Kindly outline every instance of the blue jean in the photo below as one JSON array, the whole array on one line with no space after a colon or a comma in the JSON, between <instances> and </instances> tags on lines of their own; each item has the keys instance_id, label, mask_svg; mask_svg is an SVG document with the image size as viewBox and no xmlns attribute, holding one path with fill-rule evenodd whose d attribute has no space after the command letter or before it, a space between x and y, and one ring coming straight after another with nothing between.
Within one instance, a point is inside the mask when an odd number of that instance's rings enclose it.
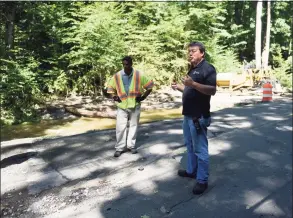
<instances>
[{"instance_id":1,"label":"blue jean","mask_svg":"<svg viewBox=\"0 0 293 218\"><path fill-rule=\"evenodd\" d=\"M183 124L183 128L184 142L187 148L187 167L186 171L190 174L195 173L197 182L202 183L208 183L209 158L208 149L207 128L211 122L211 118L203 118L203 117L199 119L200 129L201 129L199 133L197 131L194 123L191 116L184 116Z\"/></svg>"}]
</instances>

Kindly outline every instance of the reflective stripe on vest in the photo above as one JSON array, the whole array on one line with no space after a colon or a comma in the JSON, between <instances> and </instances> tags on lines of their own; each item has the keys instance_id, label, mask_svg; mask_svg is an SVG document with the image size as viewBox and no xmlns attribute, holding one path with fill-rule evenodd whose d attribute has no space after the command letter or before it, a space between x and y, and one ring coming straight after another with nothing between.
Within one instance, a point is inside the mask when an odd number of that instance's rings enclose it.
<instances>
[{"instance_id":1,"label":"reflective stripe on vest","mask_svg":"<svg viewBox=\"0 0 293 218\"><path fill-rule=\"evenodd\" d=\"M115 74L115 77L114 75L116 85L117 93L120 99L123 100L127 99L127 96L125 92L123 94L122 85L124 83L121 83L121 79L122 81L121 76L119 72Z\"/></svg>"},{"instance_id":2,"label":"reflective stripe on vest","mask_svg":"<svg viewBox=\"0 0 293 218\"><path fill-rule=\"evenodd\" d=\"M141 95L140 87L141 81L140 75L138 71L135 71L133 75L133 87L130 87L130 89L128 97L132 98ZM131 83L132 85L132 82Z\"/></svg>"}]
</instances>

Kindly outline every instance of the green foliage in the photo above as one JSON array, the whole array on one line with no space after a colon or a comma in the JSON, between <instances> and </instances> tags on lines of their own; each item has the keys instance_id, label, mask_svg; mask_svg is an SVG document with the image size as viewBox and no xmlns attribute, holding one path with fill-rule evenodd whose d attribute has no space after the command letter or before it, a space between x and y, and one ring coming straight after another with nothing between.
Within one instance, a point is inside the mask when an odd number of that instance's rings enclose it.
<instances>
[{"instance_id":1,"label":"green foliage","mask_svg":"<svg viewBox=\"0 0 293 218\"><path fill-rule=\"evenodd\" d=\"M215 66L218 72L235 72L240 70L243 55L249 63L254 59L255 2L244 1L222 2L189 1L184 2L50 2L25 2L16 3L0 2L1 14L0 21L1 95L2 122L16 123L35 118L37 105L42 103L43 96L68 95L74 92L79 94L96 96L101 94L102 89L108 79L116 72L121 69L121 58L126 55L132 55L134 59L134 66L153 78L158 87L169 84L172 79L178 80L187 72L186 45L191 41L200 41L204 43L207 50L206 59ZM273 66L276 77L280 78L283 85L292 87L292 80L285 71L291 63L289 58L292 53L291 25L292 3L288 2L272 2L271 53L269 63ZM9 48L7 42L8 25L13 23L14 30L13 47ZM12 9L16 13L13 22L8 21Z\"/></svg>"},{"instance_id":2,"label":"green foliage","mask_svg":"<svg viewBox=\"0 0 293 218\"><path fill-rule=\"evenodd\" d=\"M218 72L237 72L241 71L242 66L237 57L236 53L231 49L226 48L222 46L214 46L215 49L211 49L210 56L211 61Z\"/></svg>"},{"instance_id":3,"label":"green foliage","mask_svg":"<svg viewBox=\"0 0 293 218\"><path fill-rule=\"evenodd\" d=\"M277 55L276 57L278 60L278 65L273 69L273 73L276 78L280 81L281 85L288 89L292 91L292 63L293 65L292 61L293 57L291 56L289 56L287 60L282 60L284 59L280 58L280 52L278 57Z\"/></svg>"},{"instance_id":4,"label":"green foliage","mask_svg":"<svg viewBox=\"0 0 293 218\"><path fill-rule=\"evenodd\" d=\"M37 82L36 82L34 73L28 68L22 69L15 63L1 60L1 67L0 71L1 75L1 105L2 109L1 114L1 124L8 123L20 123L26 120L31 120L36 118L36 107L39 102L41 98L40 93Z\"/></svg>"},{"instance_id":5,"label":"green foliage","mask_svg":"<svg viewBox=\"0 0 293 218\"><path fill-rule=\"evenodd\" d=\"M95 90L98 86L100 88L102 87L106 77L115 71L118 67L120 65L121 59L125 49L123 38L123 33L120 27L122 23L119 19L117 10L114 9L113 4L109 3L109 4L96 2L96 3L85 6L80 12L81 16L85 18L80 21L76 21L75 24L67 35L62 41L66 44L73 45L68 53L67 53L60 57L66 59L69 63L68 68L75 75L71 80L74 92L83 93L88 93L95 94ZM77 77L77 80L73 79Z\"/></svg>"}]
</instances>

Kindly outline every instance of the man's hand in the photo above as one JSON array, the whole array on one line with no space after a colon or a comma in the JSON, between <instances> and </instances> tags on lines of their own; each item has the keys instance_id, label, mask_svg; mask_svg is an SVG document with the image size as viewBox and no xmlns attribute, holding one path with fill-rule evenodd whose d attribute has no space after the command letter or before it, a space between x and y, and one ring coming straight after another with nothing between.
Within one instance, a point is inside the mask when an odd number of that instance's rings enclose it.
<instances>
[{"instance_id":1,"label":"man's hand","mask_svg":"<svg viewBox=\"0 0 293 218\"><path fill-rule=\"evenodd\" d=\"M171 88L174 90L177 90L178 87L176 82L173 81L171 84Z\"/></svg>"},{"instance_id":2,"label":"man's hand","mask_svg":"<svg viewBox=\"0 0 293 218\"><path fill-rule=\"evenodd\" d=\"M111 98L115 101L116 101L120 103L121 101L121 100L118 96L114 96Z\"/></svg>"},{"instance_id":3,"label":"man's hand","mask_svg":"<svg viewBox=\"0 0 293 218\"><path fill-rule=\"evenodd\" d=\"M216 91L216 86L200 84L200 83L193 81L191 77L187 75L183 78L182 77L182 81L185 86L187 86L191 87L195 89L203 94L208 95L215 95Z\"/></svg>"},{"instance_id":4,"label":"man's hand","mask_svg":"<svg viewBox=\"0 0 293 218\"><path fill-rule=\"evenodd\" d=\"M171 84L171 88L174 90L179 90L177 91L183 92L184 88L184 85L180 84L179 84L175 81L174 80Z\"/></svg>"},{"instance_id":5,"label":"man's hand","mask_svg":"<svg viewBox=\"0 0 293 218\"><path fill-rule=\"evenodd\" d=\"M145 100L146 97L144 96L137 96L136 98L136 102L140 103L141 101Z\"/></svg>"},{"instance_id":6,"label":"man's hand","mask_svg":"<svg viewBox=\"0 0 293 218\"><path fill-rule=\"evenodd\" d=\"M183 84L186 86L192 87L194 85L194 81L192 79L189 75L186 75L185 77L181 79Z\"/></svg>"}]
</instances>

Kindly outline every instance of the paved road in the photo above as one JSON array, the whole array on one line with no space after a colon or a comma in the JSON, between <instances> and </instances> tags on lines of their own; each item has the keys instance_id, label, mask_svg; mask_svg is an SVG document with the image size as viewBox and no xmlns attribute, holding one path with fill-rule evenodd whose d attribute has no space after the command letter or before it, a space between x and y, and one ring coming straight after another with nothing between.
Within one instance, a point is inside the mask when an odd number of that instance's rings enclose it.
<instances>
[{"instance_id":1,"label":"paved road","mask_svg":"<svg viewBox=\"0 0 293 218\"><path fill-rule=\"evenodd\" d=\"M124 154L118 159L112 158L115 136L114 130L89 133L75 136L43 141L31 144L7 145L1 146L1 194L3 207L1 215L27 217L53 217L142 218L173 217L171 218L201 217L292 217L292 99L283 98L271 103L262 103L231 108L216 112L213 116L213 123L209 129L210 175L209 188L207 192L200 196L194 196L191 191L195 180L180 178L176 175L178 167L184 167L186 162L186 150L184 146L181 125L182 120L177 120L145 124L140 127L138 135L139 154L133 155L128 153Z\"/></svg>"}]
</instances>

